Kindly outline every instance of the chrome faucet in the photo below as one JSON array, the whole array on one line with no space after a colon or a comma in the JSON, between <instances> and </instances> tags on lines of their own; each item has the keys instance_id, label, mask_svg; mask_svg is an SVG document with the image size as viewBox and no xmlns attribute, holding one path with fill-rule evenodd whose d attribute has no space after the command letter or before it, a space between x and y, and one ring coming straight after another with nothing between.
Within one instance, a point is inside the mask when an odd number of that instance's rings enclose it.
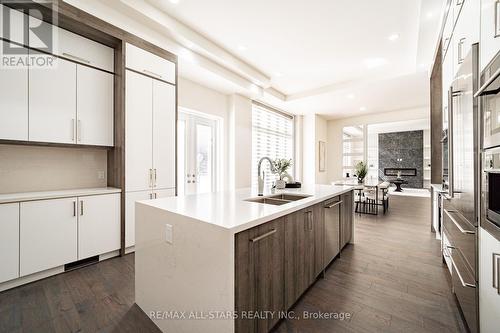
<instances>
[{"instance_id":1,"label":"chrome faucet","mask_svg":"<svg viewBox=\"0 0 500 333\"><path fill-rule=\"evenodd\" d=\"M271 172L274 172L274 165L272 160L268 157L263 157L259 160L258 165L258 196L263 196L264 182L265 177L265 173L266 172L262 171L262 177L261 174L261 165L264 160L269 160Z\"/></svg>"}]
</instances>

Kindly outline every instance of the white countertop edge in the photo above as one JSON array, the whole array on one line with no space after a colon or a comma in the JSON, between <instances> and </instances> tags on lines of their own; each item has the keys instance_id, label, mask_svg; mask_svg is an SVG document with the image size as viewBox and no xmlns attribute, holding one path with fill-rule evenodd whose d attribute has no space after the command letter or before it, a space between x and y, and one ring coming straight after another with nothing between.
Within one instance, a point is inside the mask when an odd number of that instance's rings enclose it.
<instances>
[{"instance_id":1,"label":"white countertop edge","mask_svg":"<svg viewBox=\"0 0 500 333\"><path fill-rule=\"evenodd\" d=\"M342 186L336 185L335 187L343 188L328 194L318 196L316 195L297 201L290 202L291 207L285 207L287 204L278 207L283 209L268 215L254 219L252 219L231 227L218 224L205 220L191 216L186 215L163 207L159 202L160 199L147 200L137 201L136 204L142 204L157 209L168 212L170 214L189 218L194 221L209 224L215 227L231 232L232 234L236 234L240 232L257 226L292 213L302 209L330 199L340 195L344 194L353 190L354 186ZM302 194L307 194L307 192L296 192L295 189L286 189L278 193ZM264 195L263 198L275 195L277 193ZM248 203L255 205L264 205L260 203ZM250 196L247 198L255 198Z\"/></svg>"},{"instance_id":2,"label":"white countertop edge","mask_svg":"<svg viewBox=\"0 0 500 333\"><path fill-rule=\"evenodd\" d=\"M12 193L4 194L0 194L0 204L21 202L43 200L85 196L98 195L110 194L117 193L121 193L121 189L112 187L105 187L103 188L92 188L72 189L64 190L48 191L26 192Z\"/></svg>"},{"instance_id":3,"label":"white countertop edge","mask_svg":"<svg viewBox=\"0 0 500 333\"><path fill-rule=\"evenodd\" d=\"M438 192L443 193L448 192L445 190L443 190L443 185L441 184L430 184L430 185L434 190Z\"/></svg>"}]
</instances>

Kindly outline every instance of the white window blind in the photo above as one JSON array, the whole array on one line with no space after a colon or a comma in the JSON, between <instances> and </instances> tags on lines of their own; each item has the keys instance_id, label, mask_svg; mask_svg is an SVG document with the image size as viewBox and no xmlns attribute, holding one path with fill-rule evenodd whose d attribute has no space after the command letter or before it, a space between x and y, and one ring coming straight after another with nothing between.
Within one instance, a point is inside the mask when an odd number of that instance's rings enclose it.
<instances>
[{"instance_id":1,"label":"white window blind","mask_svg":"<svg viewBox=\"0 0 500 333\"><path fill-rule=\"evenodd\" d=\"M294 121L293 116L274 111L259 104L254 103L252 111L252 186L257 187L258 182L257 167L258 161L263 157L268 157L272 159L281 158L294 159ZM270 173L269 161L264 161L262 165L262 169L265 173L265 182L266 186L270 186L276 179L276 175ZM293 176L293 166L288 172Z\"/></svg>"}]
</instances>

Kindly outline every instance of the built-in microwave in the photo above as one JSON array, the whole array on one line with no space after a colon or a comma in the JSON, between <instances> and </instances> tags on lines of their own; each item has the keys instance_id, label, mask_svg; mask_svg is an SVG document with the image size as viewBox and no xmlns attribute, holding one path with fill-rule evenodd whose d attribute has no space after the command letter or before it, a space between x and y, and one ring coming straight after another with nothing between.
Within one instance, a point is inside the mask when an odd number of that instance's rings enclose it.
<instances>
[{"instance_id":1,"label":"built-in microwave","mask_svg":"<svg viewBox=\"0 0 500 333\"><path fill-rule=\"evenodd\" d=\"M500 147L483 150L483 164L482 187L482 211L481 226L488 231L500 241Z\"/></svg>"},{"instance_id":2,"label":"built-in microwave","mask_svg":"<svg viewBox=\"0 0 500 333\"><path fill-rule=\"evenodd\" d=\"M500 146L500 51L482 72L480 78L480 84L481 86L475 96L481 96L481 112L482 120L483 142L483 148L485 149Z\"/></svg>"}]
</instances>

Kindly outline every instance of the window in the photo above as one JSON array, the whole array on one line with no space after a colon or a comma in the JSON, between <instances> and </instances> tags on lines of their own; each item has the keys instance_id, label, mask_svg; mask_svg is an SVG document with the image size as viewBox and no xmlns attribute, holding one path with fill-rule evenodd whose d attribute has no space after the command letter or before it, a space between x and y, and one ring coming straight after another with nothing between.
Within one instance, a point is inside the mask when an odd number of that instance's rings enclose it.
<instances>
[{"instance_id":1,"label":"window","mask_svg":"<svg viewBox=\"0 0 500 333\"><path fill-rule=\"evenodd\" d=\"M258 161L263 157L268 157L272 159L281 158L294 159L294 120L293 116L268 108L258 103L254 103L252 109L252 186L257 187L258 182L257 167ZM276 180L276 176L271 174L268 161L264 161L262 165L262 169L265 173L265 184L271 184ZM293 164L289 173L293 176Z\"/></svg>"},{"instance_id":2,"label":"window","mask_svg":"<svg viewBox=\"0 0 500 333\"><path fill-rule=\"evenodd\" d=\"M347 176L348 173L351 178L355 173L355 165L360 161L364 161L364 125L358 126L352 126L344 127L343 130L343 177Z\"/></svg>"}]
</instances>

